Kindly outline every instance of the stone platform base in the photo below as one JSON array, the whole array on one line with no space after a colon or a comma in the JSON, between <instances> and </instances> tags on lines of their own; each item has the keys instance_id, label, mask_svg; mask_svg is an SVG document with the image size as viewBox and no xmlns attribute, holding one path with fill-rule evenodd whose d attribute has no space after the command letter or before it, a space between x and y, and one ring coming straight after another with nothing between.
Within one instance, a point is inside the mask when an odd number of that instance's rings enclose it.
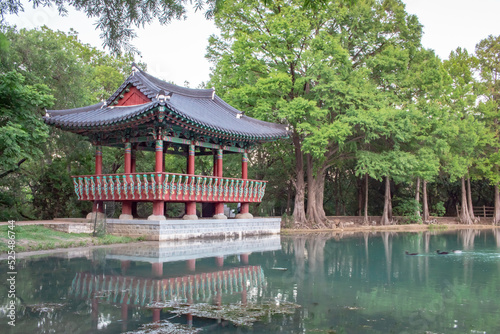
<instances>
[{"instance_id":1,"label":"stone platform base","mask_svg":"<svg viewBox=\"0 0 500 334\"><path fill-rule=\"evenodd\" d=\"M131 220L113 219L107 219L107 232L113 235L136 237L143 237L147 240L178 240L198 238L217 238L236 237L240 238L244 236L251 235L279 234L281 218L256 218L252 219L229 219L225 220L215 219L183 220L143 220L135 219Z\"/></svg>"}]
</instances>

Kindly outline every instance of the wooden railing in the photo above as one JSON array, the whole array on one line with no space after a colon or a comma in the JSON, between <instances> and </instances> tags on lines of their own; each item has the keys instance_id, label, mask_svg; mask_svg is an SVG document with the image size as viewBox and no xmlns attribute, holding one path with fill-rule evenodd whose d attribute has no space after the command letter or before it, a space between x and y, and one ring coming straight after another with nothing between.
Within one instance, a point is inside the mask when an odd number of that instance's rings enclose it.
<instances>
[{"instance_id":1,"label":"wooden railing","mask_svg":"<svg viewBox=\"0 0 500 334\"><path fill-rule=\"evenodd\" d=\"M473 212L475 217L493 217L494 215L494 207L486 206L473 206ZM460 213L460 205L457 205L457 212Z\"/></svg>"},{"instance_id":2,"label":"wooden railing","mask_svg":"<svg viewBox=\"0 0 500 334\"><path fill-rule=\"evenodd\" d=\"M142 277L109 275L97 275L86 272L76 274L69 290L70 296L77 298L90 298L94 296L106 296L100 301L111 303L125 303L133 305L144 305L156 302L166 302L175 299L185 299L206 300L206 298L222 292L227 294L240 293L249 288L265 286L266 280L261 266L246 266L213 272L196 274L162 279L154 279Z\"/></svg>"},{"instance_id":3,"label":"wooden railing","mask_svg":"<svg viewBox=\"0 0 500 334\"><path fill-rule=\"evenodd\" d=\"M128 174L113 174L72 176L76 195L79 200L124 201L122 200L145 201L162 200L172 202L249 202L261 202L264 195L267 181L206 176L169 173L132 173Z\"/></svg>"}]
</instances>

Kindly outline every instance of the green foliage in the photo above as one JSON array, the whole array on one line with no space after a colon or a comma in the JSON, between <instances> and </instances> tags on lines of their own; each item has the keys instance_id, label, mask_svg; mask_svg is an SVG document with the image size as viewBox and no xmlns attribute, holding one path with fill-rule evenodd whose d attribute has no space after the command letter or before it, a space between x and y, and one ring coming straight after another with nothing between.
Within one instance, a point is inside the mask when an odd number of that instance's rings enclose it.
<instances>
[{"instance_id":1,"label":"green foliage","mask_svg":"<svg viewBox=\"0 0 500 334\"><path fill-rule=\"evenodd\" d=\"M500 36L493 36L491 35L481 41L476 46L476 52L479 64L478 69L481 79L478 88L478 92L481 98L478 108L481 119L489 131L488 137L485 141L485 154L480 161L478 168L487 179L494 185L500 185L500 137L499 133L500 115L500 79L500 64L499 60L500 54Z\"/></svg>"},{"instance_id":2,"label":"green foliage","mask_svg":"<svg viewBox=\"0 0 500 334\"><path fill-rule=\"evenodd\" d=\"M300 178L304 171L300 162L301 156L308 155L307 166L308 181L323 190L325 172L341 159L352 159L361 144L365 146L375 139L389 136L391 132L389 125L400 124L390 120L396 112L392 90L394 78L405 79L409 60L420 45L421 27L415 17L407 14L401 1L384 2L370 1L347 3L340 0L323 4L320 11L316 8L304 8L299 1L280 1L262 4L258 1L244 2L230 1L216 14L216 24L221 30L221 37L211 37L207 56L216 66L210 83L229 103L242 110L247 110L250 115L264 120L287 124L292 134L294 152L285 149L280 155L294 154L296 167L294 178ZM402 128L398 135L402 136L409 131ZM401 124L411 125L409 121Z\"/></svg>"},{"instance_id":3,"label":"green foliage","mask_svg":"<svg viewBox=\"0 0 500 334\"><path fill-rule=\"evenodd\" d=\"M435 203L432 208L432 212L430 214L431 216L442 217L446 212L446 210L442 201L438 201L440 202Z\"/></svg>"},{"instance_id":4,"label":"green foliage","mask_svg":"<svg viewBox=\"0 0 500 334\"><path fill-rule=\"evenodd\" d=\"M281 220L281 226L282 228L286 228L288 229L293 228L294 222L293 214L292 216L290 216L285 213L285 214L282 215Z\"/></svg>"},{"instance_id":5,"label":"green foliage","mask_svg":"<svg viewBox=\"0 0 500 334\"><path fill-rule=\"evenodd\" d=\"M106 98L116 90L130 70L130 65L133 61L133 57L128 54L117 57L113 57L87 44L79 42L77 31L71 30L67 33L51 30L45 26L39 29L28 30L24 29L18 31L13 28L7 28L6 35L10 43L9 51L2 56L1 70L15 70L23 74L29 84L44 84L50 87L55 98L54 109L62 109L79 107L95 103L102 99Z\"/></svg>"},{"instance_id":6,"label":"green foliage","mask_svg":"<svg viewBox=\"0 0 500 334\"><path fill-rule=\"evenodd\" d=\"M6 176L9 170L16 170L24 159L31 159L41 155L41 145L47 136L47 128L41 118L42 113L41 108L50 106L53 102L52 96L49 95L47 87L42 85L26 85L23 75L15 71L11 71L6 73L0 73L0 178Z\"/></svg>"},{"instance_id":7,"label":"green foliage","mask_svg":"<svg viewBox=\"0 0 500 334\"><path fill-rule=\"evenodd\" d=\"M393 198L395 205L393 211L394 215L400 216L404 217L404 222L409 224L414 223L422 223L422 220L420 216L416 214L417 211L421 212L421 204L414 199L410 198Z\"/></svg>"},{"instance_id":8,"label":"green foliage","mask_svg":"<svg viewBox=\"0 0 500 334\"><path fill-rule=\"evenodd\" d=\"M33 204L36 217L40 219L51 219L55 217L82 217L91 207L88 203L77 201L74 195L74 184L69 174L68 176L66 161L62 159L55 159L52 163L48 165L43 169L41 174L33 188Z\"/></svg>"},{"instance_id":9,"label":"green foliage","mask_svg":"<svg viewBox=\"0 0 500 334\"><path fill-rule=\"evenodd\" d=\"M94 171L94 151L91 144L83 137L46 126L41 118L45 113L41 107L60 109L73 108L95 103L113 93L128 75L133 57L129 55L113 57L86 44L81 44L75 31L64 33L44 28L32 30L7 28L4 33L9 42L7 48L0 50L1 61L0 66L0 109L0 169L2 193L0 197L1 215L5 219L48 219L65 216L82 217L91 209L91 204L76 200L70 175L88 175ZM123 164L123 150L105 148L105 168L117 170Z\"/></svg>"}]
</instances>

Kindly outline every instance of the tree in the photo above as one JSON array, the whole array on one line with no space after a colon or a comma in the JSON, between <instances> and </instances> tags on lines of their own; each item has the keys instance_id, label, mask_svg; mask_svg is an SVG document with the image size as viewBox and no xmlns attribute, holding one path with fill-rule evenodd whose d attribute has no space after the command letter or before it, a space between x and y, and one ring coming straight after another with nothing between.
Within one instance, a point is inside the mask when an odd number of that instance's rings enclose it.
<instances>
[{"instance_id":1,"label":"tree","mask_svg":"<svg viewBox=\"0 0 500 334\"><path fill-rule=\"evenodd\" d=\"M77 31L72 30L67 33L52 30L46 27L41 28L29 30L25 29L18 31L13 28L6 28L6 35L10 44L8 52L2 55L0 69L6 71L15 70L23 74L28 84L44 84L51 88L55 99L54 109L62 109L79 107L95 103L100 100L109 96L123 81L124 76L128 75L130 71L130 65L134 59L130 54L113 57L87 44L79 42Z\"/></svg>"},{"instance_id":2,"label":"tree","mask_svg":"<svg viewBox=\"0 0 500 334\"><path fill-rule=\"evenodd\" d=\"M53 98L48 92L48 87L41 85L25 85L23 76L15 71L4 73L0 73L0 179L17 170L26 160L34 158L41 155L41 145L47 136L48 129L41 119L42 111L42 107L50 107L53 103Z\"/></svg>"},{"instance_id":3,"label":"tree","mask_svg":"<svg viewBox=\"0 0 500 334\"><path fill-rule=\"evenodd\" d=\"M113 57L86 44L80 43L76 32L71 31L67 34L44 27L40 29L17 31L11 28L7 29L5 34L10 44L1 54L0 72L9 79L0 81L2 92L1 100L8 100L10 104L28 102L40 107L59 109L73 108L95 103L113 93L128 74L133 57L129 55ZM17 159L5 159L12 163L4 169L14 176L2 181L4 189L8 189L3 202L17 212L10 213L30 218L37 217L51 218L55 215L78 215L88 209L84 203L78 203L75 198L64 201L58 201L59 196L66 196L72 188L71 173L88 174L93 171L93 157L94 151L91 144L83 137L46 126L41 118L45 113L44 109L22 105L7 110L6 115L12 118L10 127L0 133L0 149L5 142L8 149L1 155L6 157L7 152ZM36 95L37 91L52 95L48 103L39 103ZM123 161L120 154L116 154L111 148L105 151L105 157ZM16 140L25 146L18 148L10 142ZM59 186L57 195L53 191L53 185ZM27 97L19 97L20 92L26 92ZM18 93L15 97L9 95L10 91ZM20 161L23 168L17 168ZM1 119L4 114L2 107ZM27 128L22 132L17 130ZM53 180L60 180L59 184Z\"/></svg>"},{"instance_id":4,"label":"tree","mask_svg":"<svg viewBox=\"0 0 500 334\"><path fill-rule=\"evenodd\" d=\"M22 189L11 184L11 175L18 172L24 163L30 160L39 158L42 154L43 143L47 136L48 130L41 118L41 111L44 106L48 107L54 102L46 86L38 85L25 85L23 76L15 71L5 73L0 73L0 189L0 205L2 214L0 219L4 220L16 218L16 215L9 213L13 207L16 207L16 194Z\"/></svg>"},{"instance_id":5,"label":"tree","mask_svg":"<svg viewBox=\"0 0 500 334\"><path fill-rule=\"evenodd\" d=\"M456 50L451 52L448 60L443 63L451 78L452 82L448 96L447 104L449 105L450 111L455 117L450 118L451 123L458 122L463 124L458 126L460 136L462 131L468 131L462 127L467 124L474 125L473 119L476 111L475 107L477 96L475 90L477 82L474 76L474 68L477 68L478 60L473 55L469 55L466 49L457 48ZM475 159L473 155L477 151L474 146L479 144L474 135L471 142L461 144L457 143L452 146L458 149L451 153L458 154L455 158L462 160L461 167L467 166L467 169L459 168L451 168L450 170L453 178L457 177L461 179L462 189L460 218L464 222L470 224L475 220L473 212L471 193L467 191L466 182L466 177L470 188L470 183L469 170L472 166ZM455 137L455 140L463 141L463 138L459 137ZM469 130L474 132L474 126ZM472 144L472 147L466 147ZM465 158L470 155L469 159ZM450 136L451 140L454 136Z\"/></svg>"},{"instance_id":6,"label":"tree","mask_svg":"<svg viewBox=\"0 0 500 334\"><path fill-rule=\"evenodd\" d=\"M481 167L480 167L495 188L495 203L494 224L500 223L500 194L499 190L500 182L500 136L499 131L500 111L500 37L491 35L480 41L476 46L476 54L479 64L478 68L481 80L479 88L479 93L481 100L478 109L480 113L480 117L489 129L495 140L487 142L487 157L481 161Z\"/></svg>"},{"instance_id":7,"label":"tree","mask_svg":"<svg viewBox=\"0 0 500 334\"><path fill-rule=\"evenodd\" d=\"M173 20L178 20L186 17L185 2L180 0L143 0L135 1L109 0L105 1L101 0L30 0L34 9L40 6L55 6L58 10L60 15L65 16L69 6L83 12L90 18L97 18L96 27L102 31L100 36L103 41L103 46L110 49L113 54L130 53L136 53L139 51L130 43L136 36L133 26L139 28L158 20L162 25L168 24ZM207 19L212 18L215 12L223 6L226 1L216 0L195 0L190 2L196 11L204 11ZM19 0L0 0L0 23L4 22L6 14L17 14L24 11L23 3ZM318 8L316 1L304 0L302 5L307 8ZM351 4L356 0L350 0ZM264 0L263 3L268 3Z\"/></svg>"},{"instance_id":8,"label":"tree","mask_svg":"<svg viewBox=\"0 0 500 334\"><path fill-rule=\"evenodd\" d=\"M242 4L231 0L216 16L216 23L223 33L220 38L211 38L208 56L215 64L215 69L211 82L230 103L243 110L251 110L252 115L265 120L287 123L290 128L296 167L295 178L295 198L294 217L298 226L323 226L326 218L323 206L323 194L326 171L339 159L351 158L355 142L363 139L352 119L360 119L360 112L374 116L371 109L378 109L385 104L385 98L378 93L376 84L370 77L369 59L396 45L409 48L419 44L422 29L415 17L407 15L400 1L366 1L353 3L340 1L324 4L320 10L302 8L297 1L287 2L279 1L263 5L257 1ZM307 218L305 213L306 174L307 178Z\"/></svg>"}]
</instances>

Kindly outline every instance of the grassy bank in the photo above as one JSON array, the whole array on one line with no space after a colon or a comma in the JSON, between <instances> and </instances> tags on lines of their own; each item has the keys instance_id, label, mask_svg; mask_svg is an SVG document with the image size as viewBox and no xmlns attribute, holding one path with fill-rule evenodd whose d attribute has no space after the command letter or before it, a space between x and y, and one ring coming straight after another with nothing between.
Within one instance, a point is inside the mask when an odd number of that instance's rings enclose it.
<instances>
[{"instance_id":1,"label":"grassy bank","mask_svg":"<svg viewBox=\"0 0 500 334\"><path fill-rule=\"evenodd\" d=\"M59 248L81 247L97 245L103 245L134 242L142 240L141 238L135 238L118 236L106 235L102 237L94 237L85 233L66 233L50 229L40 225L25 225L14 227L15 237L16 252L43 250L47 250ZM0 252L7 252L8 248L8 231L9 229L7 225L2 225L0 228Z\"/></svg>"}]
</instances>

